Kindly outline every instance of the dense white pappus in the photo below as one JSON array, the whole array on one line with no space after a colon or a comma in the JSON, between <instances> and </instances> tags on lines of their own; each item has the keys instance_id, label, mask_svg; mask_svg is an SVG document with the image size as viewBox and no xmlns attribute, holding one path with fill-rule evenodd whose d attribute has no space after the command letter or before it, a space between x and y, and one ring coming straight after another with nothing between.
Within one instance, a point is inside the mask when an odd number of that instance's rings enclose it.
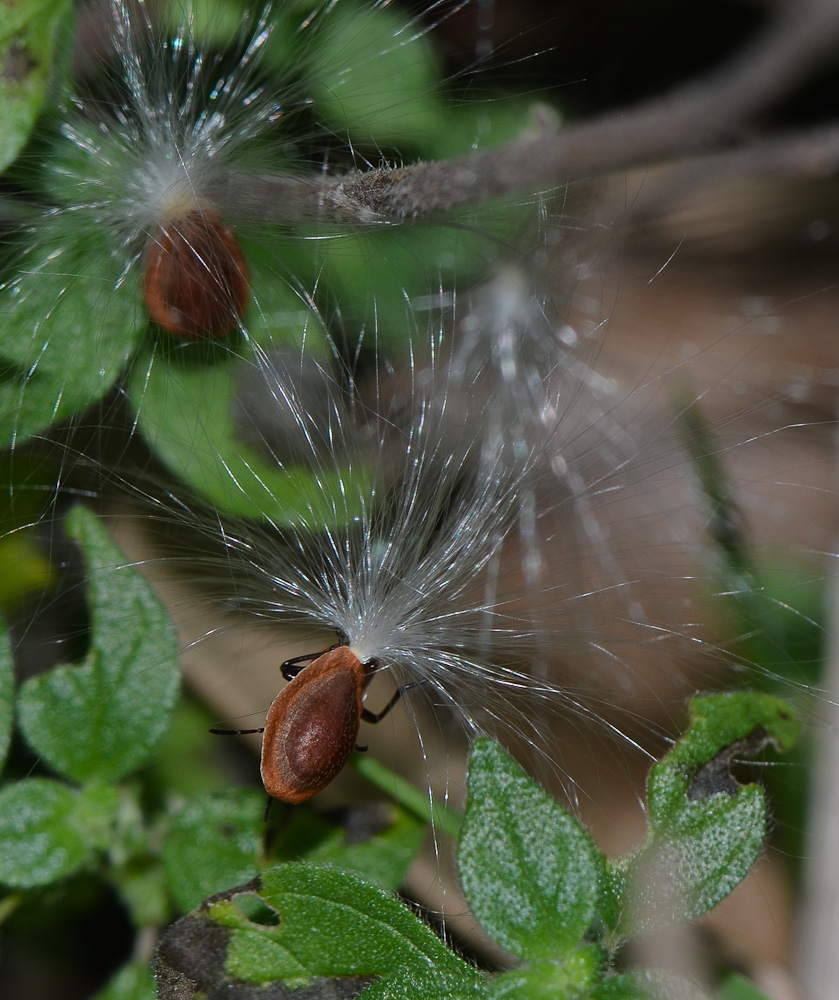
<instances>
[{"instance_id":1,"label":"dense white pappus","mask_svg":"<svg viewBox=\"0 0 839 1000\"><path fill-rule=\"evenodd\" d=\"M97 160L108 159L108 176L124 186L123 192L105 190L104 203L117 224L134 222L139 230L204 205L208 173L229 168L243 157L246 145L261 135L281 111L257 81L257 62L271 33L265 12L242 25L238 58L232 70L202 50L194 34L192 17L175 31L149 21L142 3L132 10L120 1L111 4L115 50L120 66L124 99L114 108L114 124L98 123L104 139L93 154ZM68 123L64 134L84 149L84 134Z\"/></svg>"},{"instance_id":2,"label":"dense white pappus","mask_svg":"<svg viewBox=\"0 0 839 1000\"><path fill-rule=\"evenodd\" d=\"M404 375L377 374L374 401L363 403L364 388L350 387L359 397L347 402L337 382L316 362L331 403L311 413L295 388L292 370L263 354L263 375L278 409L293 413L293 422L305 444L293 452L298 463L303 446L310 449L306 465L320 486L317 505L282 524L255 525L224 537L233 559L244 556L247 572L238 593L243 606L270 618L298 618L337 630L362 661L375 660L398 675L401 683L420 681L430 684L448 701L470 713L478 698L485 703L504 696L490 688L537 689L538 683L524 673L492 664L503 651L521 664L540 627L521 610L493 598L494 565L515 532L522 489L533 474L538 451L512 459L510 449L488 448L489 413L496 400L476 395L473 406L464 405L464 386L434 362L411 371L407 398L399 398ZM298 360L295 374L307 366Z\"/></svg>"},{"instance_id":3,"label":"dense white pappus","mask_svg":"<svg viewBox=\"0 0 839 1000\"><path fill-rule=\"evenodd\" d=\"M153 21L144 3L129 4L114 0L100 12L110 21L109 49L92 58L88 73L98 86L113 90L110 99L85 95L91 83L66 96L60 132L69 145L65 154L54 157L54 176L46 180L62 211L86 214L91 224L104 226L127 251L140 252L155 226L208 206L207 185L213 177L241 162L249 145L266 132L280 114L280 108L259 83L259 60L270 37L269 9L245 19L239 29L235 62L208 51L207 41L196 37L192 16L178 27L167 24L168 8L162 4Z\"/></svg>"}]
</instances>

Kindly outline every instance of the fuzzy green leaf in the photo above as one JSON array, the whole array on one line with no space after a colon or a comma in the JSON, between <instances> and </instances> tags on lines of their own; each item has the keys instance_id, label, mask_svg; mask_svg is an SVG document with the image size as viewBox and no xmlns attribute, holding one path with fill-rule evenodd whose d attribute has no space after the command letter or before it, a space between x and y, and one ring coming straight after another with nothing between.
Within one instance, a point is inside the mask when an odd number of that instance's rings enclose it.
<instances>
[{"instance_id":1,"label":"fuzzy green leaf","mask_svg":"<svg viewBox=\"0 0 839 1000\"><path fill-rule=\"evenodd\" d=\"M760 989L750 980L738 973L729 973L718 987L719 1000L771 1000L764 991Z\"/></svg>"},{"instance_id":2,"label":"fuzzy green leaf","mask_svg":"<svg viewBox=\"0 0 839 1000\"><path fill-rule=\"evenodd\" d=\"M139 425L156 454L177 474L217 508L233 514L260 519L267 518L281 526L295 524L307 530L317 530L327 523L334 523L337 508L338 516L351 517L352 491L346 492L346 476L338 467L313 469L311 461L282 465L241 438L233 421L238 387L236 364L227 363L193 368L158 358L147 375L138 372L130 381L130 392L139 415Z\"/></svg>"},{"instance_id":3,"label":"fuzzy green leaf","mask_svg":"<svg viewBox=\"0 0 839 1000\"><path fill-rule=\"evenodd\" d=\"M147 963L137 961L128 963L116 972L103 989L96 993L92 1000L155 1000L157 994L153 975Z\"/></svg>"},{"instance_id":4,"label":"fuzzy green leaf","mask_svg":"<svg viewBox=\"0 0 839 1000\"><path fill-rule=\"evenodd\" d=\"M495 977L492 982L489 991L492 1000L571 1000L588 996L591 988L600 980L605 963L605 953L596 945L588 944L573 950L560 960L543 959L532 962Z\"/></svg>"},{"instance_id":5,"label":"fuzzy green leaf","mask_svg":"<svg viewBox=\"0 0 839 1000\"><path fill-rule=\"evenodd\" d=\"M277 866L264 872L259 883L208 905L209 918L231 930L227 961L227 973L241 980L265 983L280 980L292 986L323 976L377 976L392 984L411 979L411 988L404 996L435 998L442 996L480 997L481 975L460 959L398 899L355 876L330 867L301 863ZM449 992L440 994L442 982Z\"/></svg>"},{"instance_id":6,"label":"fuzzy green leaf","mask_svg":"<svg viewBox=\"0 0 839 1000\"><path fill-rule=\"evenodd\" d=\"M787 703L768 695L738 692L692 699L692 725L665 758L653 768L648 782L649 826L645 843L635 852L611 866L612 900L620 900L611 913L620 913L619 926L623 933L645 932L667 925L691 921L711 909L743 879L761 852L766 834L765 796L756 784L740 785L729 771L734 758L755 756L769 743L786 750L797 739L799 724Z\"/></svg>"},{"instance_id":7,"label":"fuzzy green leaf","mask_svg":"<svg viewBox=\"0 0 839 1000\"><path fill-rule=\"evenodd\" d=\"M15 158L26 142L42 106L50 78L57 34L62 19L72 5L72 0L19 0L0 5L0 170L4 170Z\"/></svg>"},{"instance_id":8,"label":"fuzzy green leaf","mask_svg":"<svg viewBox=\"0 0 839 1000\"><path fill-rule=\"evenodd\" d=\"M711 1000L710 995L690 981L671 973L654 970L640 970L604 978L590 993L591 1000Z\"/></svg>"},{"instance_id":9,"label":"fuzzy green leaf","mask_svg":"<svg viewBox=\"0 0 839 1000\"><path fill-rule=\"evenodd\" d=\"M188 911L205 898L230 886L243 883L256 875L261 854L264 829L265 795L245 788L198 794L172 820L163 846L162 859L170 891L181 910Z\"/></svg>"},{"instance_id":10,"label":"fuzzy green leaf","mask_svg":"<svg viewBox=\"0 0 839 1000\"><path fill-rule=\"evenodd\" d=\"M407 969L397 978L390 977L372 984L360 995L359 1000L487 1000L488 994L485 982L476 976L469 977L459 973Z\"/></svg>"},{"instance_id":11,"label":"fuzzy green leaf","mask_svg":"<svg viewBox=\"0 0 839 1000\"><path fill-rule=\"evenodd\" d=\"M144 762L168 726L179 688L178 645L174 627L152 588L115 547L95 516L79 507L68 518L68 531L83 544L89 576L88 597L92 623L91 648L82 664L61 667L31 679L22 686L19 701L19 725L29 745L63 776L81 782L96 778L105 781L120 779Z\"/></svg>"},{"instance_id":12,"label":"fuzzy green leaf","mask_svg":"<svg viewBox=\"0 0 839 1000\"><path fill-rule=\"evenodd\" d=\"M344 843L344 838L327 840L318 848L306 855L306 860L332 864L343 869L354 873L388 891L397 892L403 882L409 867L417 853L426 834L427 825L410 814L396 807L383 804L380 809L387 812L389 820L386 826L368 839L350 844Z\"/></svg>"},{"instance_id":13,"label":"fuzzy green leaf","mask_svg":"<svg viewBox=\"0 0 839 1000\"><path fill-rule=\"evenodd\" d=\"M14 721L14 666L12 649L8 634L0 618L0 770L4 765L10 744Z\"/></svg>"},{"instance_id":14,"label":"fuzzy green leaf","mask_svg":"<svg viewBox=\"0 0 839 1000\"><path fill-rule=\"evenodd\" d=\"M125 273L126 258L120 246L109 246L106 234L70 214L43 221L39 240L22 257L16 266L19 276L0 288L0 310L4 333L0 353L0 446L19 442L63 418L67 418L101 398L120 376L146 328L146 318L138 306L138 291L135 271Z\"/></svg>"},{"instance_id":15,"label":"fuzzy green leaf","mask_svg":"<svg viewBox=\"0 0 839 1000\"><path fill-rule=\"evenodd\" d=\"M433 138L446 125L442 103L434 90L442 75L432 46L416 25L392 9L361 4L342 3L329 12L317 45L313 47L308 72L313 82L318 114L343 134L361 142L421 144Z\"/></svg>"},{"instance_id":16,"label":"fuzzy green leaf","mask_svg":"<svg viewBox=\"0 0 839 1000\"><path fill-rule=\"evenodd\" d=\"M458 852L460 874L467 900L480 923L499 943L518 956L529 959L558 958L577 945L587 931L595 914L604 860L587 832L534 782L497 744L483 738L473 746L468 777L468 801Z\"/></svg>"},{"instance_id":17,"label":"fuzzy green leaf","mask_svg":"<svg viewBox=\"0 0 839 1000\"><path fill-rule=\"evenodd\" d=\"M0 789L0 883L16 888L30 888L49 884L81 868L87 861L91 853L83 825L78 822L79 793L50 779L31 778Z\"/></svg>"}]
</instances>

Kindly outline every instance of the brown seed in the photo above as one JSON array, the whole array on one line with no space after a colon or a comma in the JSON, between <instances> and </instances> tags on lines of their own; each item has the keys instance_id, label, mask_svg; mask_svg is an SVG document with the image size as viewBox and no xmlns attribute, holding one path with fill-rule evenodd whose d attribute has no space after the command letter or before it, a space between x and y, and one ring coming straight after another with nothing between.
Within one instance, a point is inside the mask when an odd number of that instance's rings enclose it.
<instances>
[{"instance_id":1,"label":"brown seed","mask_svg":"<svg viewBox=\"0 0 839 1000\"><path fill-rule=\"evenodd\" d=\"M370 675L349 647L339 646L320 655L285 686L274 700L268 712L262 743L261 774L266 791L274 798L293 804L305 801L327 786L343 768L356 745L363 708L362 695Z\"/></svg>"},{"instance_id":2,"label":"brown seed","mask_svg":"<svg viewBox=\"0 0 839 1000\"><path fill-rule=\"evenodd\" d=\"M247 306L250 287L246 265L236 237L215 211L195 209L159 228L147 256L144 279L146 303L151 319L175 335L194 338L222 336L235 328Z\"/></svg>"}]
</instances>

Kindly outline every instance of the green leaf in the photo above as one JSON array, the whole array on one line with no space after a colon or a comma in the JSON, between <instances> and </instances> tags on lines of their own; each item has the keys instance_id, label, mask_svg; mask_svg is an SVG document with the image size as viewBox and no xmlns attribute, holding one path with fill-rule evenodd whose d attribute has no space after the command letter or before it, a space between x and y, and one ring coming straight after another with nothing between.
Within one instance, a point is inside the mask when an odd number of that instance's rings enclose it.
<instances>
[{"instance_id":1,"label":"green leaf","mask_svg":"<svg viewBox=\"0 0 839 1000\"><path fill-rule=\"evenodd\" d=\"M138 928L151 928L158 929L170 921L173 917L171 896L163 870L157 858L137 858L113 871L112 879L129 914L132 924Z\"/></svg>"},{"instance_id":2,"label":"green leaf","mask_svg":"<svg viewBox=\"0 0 839 1000\"><path fill-rule=\"evenodd\" d=\"M77 870L86 864L91 852L83 827L78 821L79 794L65 785L47 779L31 778L0 789L0 882L13 888L30 888L49 884Z\"/></svg>"},{"instance_id":3,"label":"green leaf","mask_svg":"<svg viewBox=\"0 0 839 1000\"><path fill-rule=\"evenodd\" d=\"M0 538L0 609L7 614L14 614L22 602L45 591L54 580L54 569L43 549L26 530L14 531Z\"/></svg>"},{"instance_id":4,"label":"green leaf","mask_svg":"<svg viewBox=\"0 0 839 1000\"><path fill-rule=\"evenodd\" d=\"M121 968L109 981L103 989L96 993L92 1000L154 1000L157 995L153 976L148 964L141 962L130 962Z\"/></svg>"},{"instance_id":5,"label":"green leaf","mask_svg":"<svg viewBox=\"0 0 839 1000\"><path fill-rule=\"evenodd\" d=\"M58 30L62 18L72 5L72 0L19 0L0 5L0 171L4 170L16 157L26 142L42 106L49 82Z\"/></svg>"},{"instance_id":6,"label":"green leaf","mask_svg":"<svg viewBox=\"0 0 839 1000\"><path fill-rule=\"evenodd\" d=\"M762 850L766 832L765 796L756 784L740 785L729 772L734 758L755 756L770 742L780 749L791 747L801 728L790 707L779 699L763 694L736 692L692 699L692 725L665 758L653 768L648 781L649 829L642 848L611 866L612 900L620 900L606 918L619 913L619 925L622 932L636 933L695 919L715 906L744 878Z\"/></svg>"},{"instance_id":7,"label":"green leaf","mask_svg":"<svg viewBox=\"0 0 839 1000\"><path fill-rule=\"evenodd\" d=\"M460 875L466 897L475 916L494 939L516 955L527 959L554 958L569 952L586 933L595 914L603 867L602 857L588 833L554 801L496 743L482 738L473 746L468 777L468 800L458 855Z\"/></svg>"},{"instance_id":8,"label":"green leaf","mask_svg":"<svg viewBox=\"0 0 839 1000\"><path fill-rule=\"evenodd\" d=\"M14 664L11 643L1 618L0 620L0 770L4 765L10 744L14 722Z\"/></svg>"},{"instance_id":9,"label":"green leaf","mask_svg":"<svg viewBox=\"0 0 839 1000\"><path fill-rule=\"evenodd\" d=\"M83 830L88 847L104 852L111 844L115 822L120 805L120 793L116 786L95 782L84 786L81 790L77 801L75 823Z\"/></svg>"},{"instance_id":10,"label":"green leaf","mask_svg":"<svg viewBox=\"0 0 839 1000\"><path fill-rule=\"evenodd\" d=\"M562 960L541 959L495 977L488 992L493 1000L556 1000L586 997L595 982L601 977L606 959L605 953L597 945L585 945L572 951Z\"/></svg>"},{"instance_id":11,"label":"green leaf","mask_svg":"<svg viewBox=\"0 0 839 1000\"><path fill-rule=\"evenodd\" d=\"M720 1000L771 1000L766 993L757 987L752 981L737 973L729 973L720 985L718 989Z\"/></svg>"},{"instance_id":12,"label":"green leaf","mask_svg":"<svg viewBox=\"0 0 839 1000\"><path fill-rule=\"evenodd\" d=\"M487 1000L488 994L485 982L477 977L468 978L458 973L406 969L398 978L388 978L372 984L360 994L359 1000Z\"/></svg>"},{"instance_id":13,"label":"green leaf","mask_svg":"<svg viewBox=\"0 0 839 1000\"><path fill-rule=\"evenodd\" d=\"M459 225L445 227L427 223L420 226L384 227L374 230L352 229L324 243L319 247L322 266L321 282L340 300L342 313L374 321L377 341L391 349L407 349L410 331L416 320L416 297L426 294L431 281L455 281L466 283L478 280L486 263L486 246L493 238L508 239L511 233L508 216L494 207L492 216L488 210L458 217Z\"/></svg>"},{"instance_id":14,"label":"green leaf","mask_svg":"<svg viewBox=\"0 0 839 1000\"><path fill-rule=\"evenodd\" d=\"M450 996L481 996L476 985L482 981L476 970L453 954L443 942L397 899L353 875L329 867L302 863L281 865L265 871L258 884L207 905L209 918L231 930L227 961L227 972L241 980L264 983L279 980L293 986L321 976L377 976L391 984L410 977L415 996L434 996L435 983L446 982ZM260 907L258 920L247 917L246 912L254 914L254 907Z\"/></svg>"},{"instance_id":15,"label":"green leaf","mask_svg":"<svg viewBox=\"0 0 839 1000\"><path fill-rule=\"evenodd\" d=\"M319 847L306 855L306 860L329 863L351 872L388 891L396 892L403 883L409 867L416 855L425 837L427 826L411 814L394 806L384 804L379 808L389 819L384 828L368 839L358 843L346 844L344 838L327 840Z\"/></svg>"},{"instance_id":16,"label":"green leaf","mask_svg":"<svg viewBox=\"0 0 839 1000\"><path fill-rule=\"evenodd\" d=\"M712 1000L708 994L693 983L677 975L657 970L639 970L623 974L606 977L590 993L591 1000Z\"/></svg>"},{"instance_id":17,"label":"green leaf","mask_svg":"<svg viewBox=\"0 0 839 1000\"><path fill-rule=\"evenodd\" d=\"M0 288L0 311L4 332L0 353L0 447L21 441L98 400L117 381L145 331L147 319L140 308L135 268L126 273L126 254L121 246L109 244L108 232L72 212L42 221L43 239L26 251L16 266L19 276Z\"/></svg>"},{"instance_id":18,"label":"green leaf","mask_svg":"<svg viewBox=\"0 0 839 1000\"><path fill-rule=\"evenodd\" d=\"M180 909L185 912L198 905L203 899L232 885L238 885L254 877L258 872L264 829L265 795L242 788L198 794L172 819L163 845L162 858L169 888Z\"/></svg>"},{"instance_id":19,"label":"green leaf","mask_svg":"<svg viewBox=\"0 0 839 1000\"><path fill-rule=\"evenodd\" d=\"M68 531L83 544L89 576L88 597L92 623L91 648L82 664L61 667L31 679L22 685L19 701L19 724L27 741L57 772L79 782L95 779L114 781L133 771L146 760L167 727L177 696L179 684L177 637L173 625L152 588L114 546L95 515L79 507L68 518Z\"/></svg>"},{"instance_id":20,"label":"green leaf","mask_svg":"<svg viewBox=\"0 0 839 1000\"><path fill-rule=\"evenodd\" d=\"M347 521L360 505L352 489L347 489L348 472L336 467L299 463L282 465L240 438L233 420L239 386L235 362L191 368L159 357L147 374L137 371L130 381L130 393L139 414L139 425L155 453L177 474L217 508L232 514L270 520L278 526L294 525L307 530L318 530L325 524L334 524L336 516Z\"/></svg>"},{"instance_id":21,"label":"green leaf","mask_svg":"<svg viewBox=\"0 0 839 1000\"><path fill-rule=\"evenodd\" d=\"M434 51L427 37L418 28L418 22L409 20L392 9L345 2L329 13L306 70L311 79L319 117L334 126L338 133L360 141L421 144L430 141L446 125L442 102L434 90L442 75Z\"/></svg>"}]
</instances>

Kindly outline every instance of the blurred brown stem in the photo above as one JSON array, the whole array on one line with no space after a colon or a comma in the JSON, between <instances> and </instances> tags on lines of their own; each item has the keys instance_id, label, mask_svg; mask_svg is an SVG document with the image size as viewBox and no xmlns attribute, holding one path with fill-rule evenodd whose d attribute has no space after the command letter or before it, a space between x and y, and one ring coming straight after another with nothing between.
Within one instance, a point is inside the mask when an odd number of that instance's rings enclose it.
<instances>
[{"instance_id":1,"label":"blurred brown stem","mask_svg":"<svg viewBox=\"0 0 839 1000\"><path fill-rule=\"evenodd\" d=\"M338 224L396 222L476 204L504 195L553 187L571 181L736 146L746 156L750 147L742 145L743 135L759 114L784 97L839 45L839 0L792 0L781 5L766 29L724 66L666 95L634 107L562 129L549 115L536 115L533 126L511 143L454 159L399 168L380 168L337 177L308 178L230 175L212 194L222 209L227 201L234 203L237 215L281 224L316 221ZM837 140L832 133L810 135L810 159L819 159L819 151L812 148L814 138L829 143L825 161L835 165Z\"/></svg>"}]
</instances>

